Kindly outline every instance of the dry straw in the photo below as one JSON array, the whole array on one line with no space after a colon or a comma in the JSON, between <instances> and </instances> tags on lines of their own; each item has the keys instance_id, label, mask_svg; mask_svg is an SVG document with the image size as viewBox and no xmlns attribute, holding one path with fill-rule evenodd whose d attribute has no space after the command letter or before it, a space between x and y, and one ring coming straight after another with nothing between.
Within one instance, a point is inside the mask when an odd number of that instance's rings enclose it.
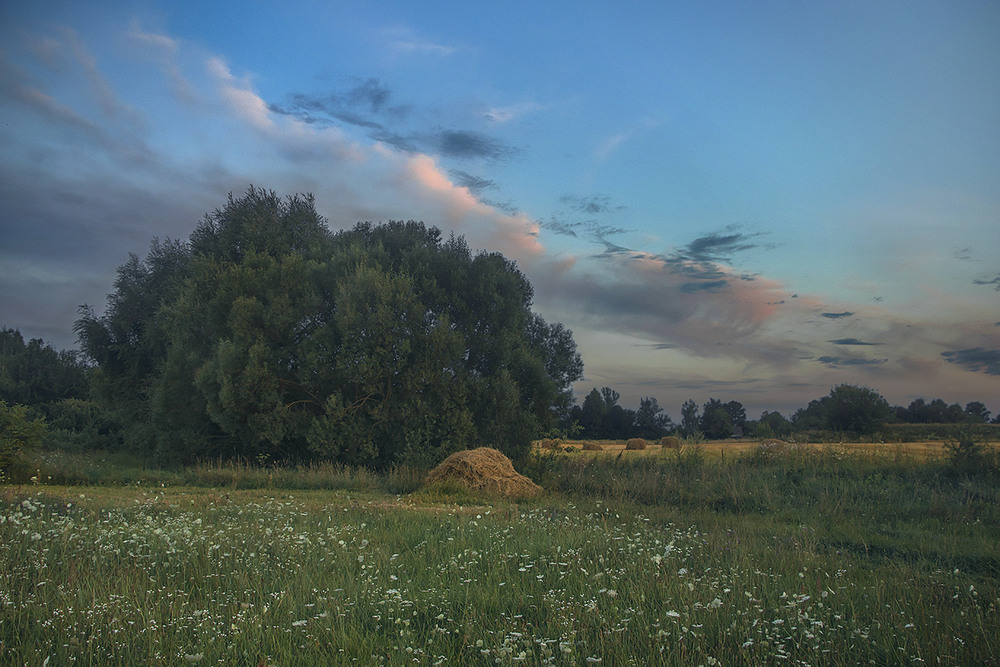
<instances>
[{"instance_id":1,"label":"dry straw","mask_svg":"<svg viewBox=\"0 0 1000 667\"><path fill-rule=\"evenodd\" d=\"M646 441L641 438L632 438L627 441L625 449L628 450L646 450Z\"/></svg>"},{"instance_id":2,"label":"dry straw","mask_svg":"<svg viewBox=\"0 0 1000 667\"><path fill-rule=\"evenodd\" d=\"M452 454L429 473L426 480L428 484L455 482L471 490L506 497L531 497L540 494L543 489L524 476L516 472L510 459L496 449L483 447Z\"/></svg>"},{"instance_id":3,"label":"dry straw","mask_svg":"<svg viewBox=\"0 0 1000 667\"><path fill-rule=\"evenodd\" d=\"M668 449L680 449L680 440L675 436L666 436L660 439L660 447Z\"/></svg>"},{"instance_id":4,"label":"dry straw","mask_svg":"<svg viewBox=\"0 0 1000 667\"><path fill-rule=\"evenodd\" d=\"M582 449L585 451L603 451L603 447L598 443L587 441L583 443Z\"/></svg>"}]
</instances>

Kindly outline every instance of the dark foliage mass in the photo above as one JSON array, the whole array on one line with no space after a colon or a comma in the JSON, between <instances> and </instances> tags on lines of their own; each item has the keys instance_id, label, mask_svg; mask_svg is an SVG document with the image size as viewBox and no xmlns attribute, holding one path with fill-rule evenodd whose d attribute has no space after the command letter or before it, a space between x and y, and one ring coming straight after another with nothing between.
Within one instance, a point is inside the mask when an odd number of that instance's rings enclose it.
<instances>
[{"instance_id":1,"label":"dark foliage mass","mask_svg":"<svg viewBox=\"0 0 1000 667\"><path fill-rule=\"evenodd\" d=\"M462 238L443 238L437 229L417 222L363 223L345 232L331 233L309 196L282 197L255 187L204 218L187 242L154 240L145 259L133 255L120 269L103 315L85 307L75 327L85 355L95 366L93 382L96 397L122 423L125 446L175 462L199 458L298 459L320 458L379 468L402 462L426 465L466 447L491 444L516 459L527 453L531 439L555 425L572 404L571 383L581 376L582 364L570 332L560 324L549 324L531 311L532 287L513 262L496 253L472 253Z\"/></svg>"}]
</instances>

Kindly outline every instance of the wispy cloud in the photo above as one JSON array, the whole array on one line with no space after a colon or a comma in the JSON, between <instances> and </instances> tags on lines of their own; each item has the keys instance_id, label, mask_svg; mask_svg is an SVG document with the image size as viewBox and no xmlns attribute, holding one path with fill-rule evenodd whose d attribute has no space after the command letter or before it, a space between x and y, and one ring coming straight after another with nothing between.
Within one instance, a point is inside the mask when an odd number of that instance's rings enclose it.
<instances>
[{"instance_id":1,"label":"wispy cloud","mask_svg":"<svg viewBox=\"0 0 1000 667\"><path fill-rule=\"evenodd\" d=\"M875 342L868 342L860 340L856 338L842 338L840 339L829 340L828 342L845 346L876 346L883 345L883 343Z\"/></svg>"},{"instance_id":2,"label":"wispy cloud","mask_svg":"<svg viewBox=\"0 0 1000 667\"><path fill-rule=\"evenodd\" d=\"M458 51L457 47L447 45L423 38L410 28L402 26L394 26L383 29L381 34L389 51L396 56L418 56L440 58L449 56Z\"/></svg>"}]
</instances>

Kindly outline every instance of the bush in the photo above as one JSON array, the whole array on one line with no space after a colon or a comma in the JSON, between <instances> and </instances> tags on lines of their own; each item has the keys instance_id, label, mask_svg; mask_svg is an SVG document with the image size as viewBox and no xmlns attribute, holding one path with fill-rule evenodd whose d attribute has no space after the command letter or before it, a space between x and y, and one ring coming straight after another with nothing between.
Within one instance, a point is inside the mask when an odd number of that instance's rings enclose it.
<instances>
[{"instance_id":1,"label":"bush","mask_svg":"<svg viewBox=\"0 0 1000 667\"><path fill-rule=\"evenodd\" d=\"M641 438L632 438L627 441L625 449L628 450L646 450L646 441Z\"/></svg>"},{"instance_id":2,"label":"bush","mask_svg":"<svg viewBox=\"0 0 1000 667\"><path fill-rule=\"evenodd\" d=\"M680 440L675 436L666 436L660 439L660 447L667 449L680 449Z\"/></svg>"},{"instance_id":3,"label":"bush","mask_svg":"<svg viewBox=\"0 0 1000 667\"><path fill-rule=\"evenodd\" d=\"M945 445L950 466L957 472L971 474L988 470L995 461L988 447L983 443L983 430L971 425L963 425L954 430L952 436Z\"/></svg>"},{"instance_id":4,"label":"bush","mask_svg":"<svg viewBox=\"0 0 1000 667\"><path fill-rule=\"evenodd\" d=\"M8 406L4 401L0 401L0 476L4 473L21 451L26 448L36 448L40 446L45 436L45 425L42 419L30 419L28 412L28 408L22 405Z\"/></svg>"}]
</instances>

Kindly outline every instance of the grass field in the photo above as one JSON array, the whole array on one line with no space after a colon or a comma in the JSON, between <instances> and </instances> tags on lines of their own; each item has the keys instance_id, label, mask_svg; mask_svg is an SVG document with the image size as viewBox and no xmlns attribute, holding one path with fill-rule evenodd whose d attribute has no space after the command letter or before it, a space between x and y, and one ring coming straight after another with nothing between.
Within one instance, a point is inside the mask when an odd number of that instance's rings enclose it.
<instances>
[{"instance_id":1,"label":"grass field","mask_svg":"<svg viewBox=\"0 0 1000 667\"><path fill-rule=\"evenodd\" d=\"M752 449L717 457L706 447L624 453L546 453L535 456L522 470L549 490L542 498L520 503L475 497L449 488L388 492L409 485L398 470L395 481L336 468L262 473L291 486L296 474L325 489L241 488L239 480L257 480L249 470L215 475L226 483L214 487L155 482L156 470L125 486L0 486L0 665L215 664L282 665L348 664L709 665L996 664L1000 649L1000 486L995 455L979 470L958 469L944 457L927 458L899 448L885 453L825 447L761 454Z\"/></svg>"}]
</instances>

